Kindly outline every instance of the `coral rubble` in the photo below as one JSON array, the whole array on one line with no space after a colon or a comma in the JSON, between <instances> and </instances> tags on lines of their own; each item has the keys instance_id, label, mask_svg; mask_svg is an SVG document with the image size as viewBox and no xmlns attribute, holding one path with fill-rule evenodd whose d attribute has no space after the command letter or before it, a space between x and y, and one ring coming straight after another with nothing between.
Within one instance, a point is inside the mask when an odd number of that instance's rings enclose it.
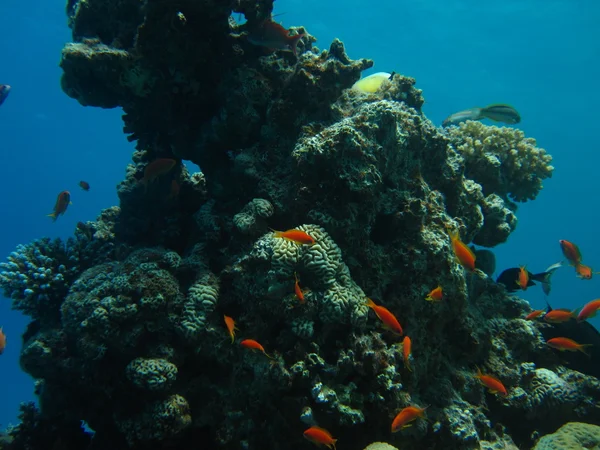
<instances>
[{"instance_id":1,"label":"coral rubble","mask_svg":"<svg viewBox=\"0 0 600 450\"><path fill-rule=\"evenodd\" d=\"M247 34L271 18L272 0L222 2L98 0L69 0L67 11L75 42L65 46L62 57L64 91L84 105L124 108L125 134L138 146L118 191L121 206L103 211L97 221L80 224L69 242L42 240L19 247L1 267L0 284L16 308L31 316L21 355L21 367L36 379L41 410L14 430L13 449L43 449L18 443L27 434L55 440L85 421L94 432L90 448L196 448L200 440L212 448L303 448L302 427L318 424L330 430L346 448L362 448L377 440L402 449L510 448L533 444L533 432L548 433L567 420L600 420L595 404L600 400L599 380L570 369L543 343L542 325L522 320L529 307L488 278L494 260L485 252L487 262L469 275L457 261L447 232L456 230L463 242L492 247L507 240L517 223L515 203L534 199L551 173L550 157L519 131L469 122L442 131L420 112L424 100L413 79L395 73L376 93L363 93L350 88L372 61L350 59L339 39L321 52L306 29L294 26L289 32L303 34L297 55L249 43ZM384 328L367 305L368 296L394 314L413 343L411 356L401 337ZM427 418L392 435L390 425L397 412L409 405L427 406ZM502 379L508 391L505 397L488 393L476 378L477 368ZM150 183L141 182L148 164L159 158L173 159L174 167ZM268 229L306 232L315 242L296 242ZM441 284L445 299L437 304L424 301L426 293ZM236 321L237 339L232 344L223 323L224 314ZM266 353L249 351L238 343L246 337L261 343ZM182 160L197 163L203 172L190 174ZM231 14L242 13L248 21L240 26Z\"/></svg>"}]
</instances>

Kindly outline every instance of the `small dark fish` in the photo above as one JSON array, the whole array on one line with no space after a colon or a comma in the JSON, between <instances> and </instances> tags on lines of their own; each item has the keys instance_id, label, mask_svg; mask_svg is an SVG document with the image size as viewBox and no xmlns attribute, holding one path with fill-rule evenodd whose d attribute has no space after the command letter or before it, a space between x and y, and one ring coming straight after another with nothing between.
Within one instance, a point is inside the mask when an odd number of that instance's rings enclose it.
<instances>
[{"instance_id":1,"label":"small dark fish","mask_svg":"<svg viewBox=\"0 0 600 450\"><path fill-rule=\"evenodd\" d=\"M90 190L90 186L88 182L85 181L81 181L80 180L79 185L84 191L88 191Z\"/></svg>"},{"instance_id":2,"label":"small dark fish","mask_svg":"<svg viewBox=\"0 0 600 450\"><path fill-rule=\"evenodd\" d=\"M297 56L297 51L296 49L298 42L306 34L299 34L292 36L289 35L289 30L286 29L281 25L268 18L249 32L248 39L252 44L273 49L291 51Z\"/></svg>"},{"instance_id":3,"label":"small dark fish","mask_svg":"<svg viewBox=\"0 0 600 450\"><path fill-rule=\"evenodd\" d=\"M0 84L0 105L2 105L4 101L5 101L9 94L11 89L11 87L10 85L6 85Z\"/></svg>"},{"instance_id":4,"label":"small dark fish","mask_svg":"<svg viewBox=\"0 0 600 450\"><path fill-rule=\"evenodd\" d=\"M68 207L71 203L70 198L70 191L61 191L58 195L54 209L52 213L47 215L55 221L57 220L58 216L63 215L66 211Z\"/></svg>"},{"instance_id":5,"label":"small dark fish","mask_svg":"<svg viewBox=\"0 0 600 450\"><path fill-rule=\"evenodd\" d=\"M512 106L504 104L493 104L485 107L481 109L481 116L491 120L508 124L516 124L520 122L521 118L518 112Z\"/></svg>"},{"instance_id":6,"label":"small dark fish","mask_svg":"<svg viewBox=\"0 0 600 450\"><path fill-rule=\"evenodd\" d=\"M564 362L566 366L572 369L595 377L600 379L600 365L597 360L600 360L600 332L593 325L588 322L579 322L572 320L564 322L550 325L540 324L540 332L546 341L559 337L565 337L577 342L592 344L587 350L589 357L578 352L563 352L557 353L557 357ZM553 311L547 301L547 312Z\"/></svg>"},{"instance_id":7,"label":"small dark fish","mask_svg":"<svg viewBox=\"0 0 600 450\"><path fill-rule=\"evenodd\" d=\"M449 116L443 121L442 126L445 127L452 125L457 125L463 122L470 120L480 120L483 118L482 113L482 108L475 107L477 108L471 108L466 110L460 111Z\"/></svg>"},{"instance_id":8,"label":"small dark fish","mask_svg":"<svg viewBox=\"0 0 600 450\"><path fill-rule=\"evenodd\" d=\"M540 282L543 290L546 295L549 295L551 288L551 277L555 270L562 267L562 263L556 263L549 267L544 272L536 274L527 271L528 277L527 287L535 286L534 280ZM503 284L508 292L514 292L522 288L518 285L521 268L510 268L503 271L497 278L496 283Z\"/></svg>"},{"instance_id":9,"label":"small dark fish","mask_svg":"<svg viewBox=\"0 0 600 450\"><path fill-rule=\"evenodd\" d=\"M496 267L495 255L492 251L484 249L477 249L476 250L474 246L470 246L476 257L476 268L482 271L490 277L492 276L495 271Z\"/></svg>"}]
</instances>

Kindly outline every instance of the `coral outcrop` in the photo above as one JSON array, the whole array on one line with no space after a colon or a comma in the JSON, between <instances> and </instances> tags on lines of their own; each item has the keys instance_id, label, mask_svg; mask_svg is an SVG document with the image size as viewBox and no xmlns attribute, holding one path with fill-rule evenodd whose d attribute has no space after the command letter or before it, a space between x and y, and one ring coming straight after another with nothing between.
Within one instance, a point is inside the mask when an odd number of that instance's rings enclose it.
<instances>
[{"instance_id":1,"label":"coral outcrop","mask_svg":"<svg viewBox=\"0 0 600 450\"><path fill-rule=\"evenodd\" d=\"M600 426L586 423L570 422L563 426L554 433L542 437L535 446L533 450L562 450L589 449L598 448L600 445Z\"/></svg>"},{"instance_id":2,"label":"coral outcrop","mask_svg":"<svg viewBox=\"0 0 600 450\"><path fill-rule=\"evenodd\" d=\"M490 127L476 121L467 121L456 127L449 127L448 132L452 144L465 159L465 175L474 180L482 186L485 195L496 194L508 201L524 202L535 199L542 188L542 180L551 177L554 168L551 164L552 158L545 150L537 147L535 139L525 137L521 130L505 127Z\"/></svg>"},{"instance_id":3,"label":"coral outcrop","mask_svg":"<svg viewBox=\"0 0 600 450\"><path fill-rule=\"evenodd\" d=\"M90 448L196 448L201 441L209 448L305 448L302 427L317 425L328 428L344 447L362 448L377 440L401 448L488 449L533 446L533 432L549 433L567 420L600 420L595 404L600 400L599 380L568 368L544 343L541 325L522 319L530 307L488 278L495 265L489 251L477 250L477 270L468 274L454 255L448 232L456 231L463 242L490 247L506 241L517 224L515 203L535 198L552 169L549 156L518 130L468 123L442 131L422 115L423 96L414 79L396 73L375 93L365 94L349 89L373 61L351 59L339 39L321 52L306 28L292 27L287 33L303 33L297 54L251 43L247 36L270 20L272 0L224 2L71 0L66 7L74 41L62 50L63 90L84 105L124 108L124 131L137 147L118 190L120 206L103 211L97 222L80 223L69 242L42 240L18 248L1 267L0 284L15 306L33 318L24 336L21 366L36 379L41 410L14 431L14 449L38 450L19 443L28 434L75 449L82 419L95 433ZM398 412L409 405L427 406L427 418L392 435L389 426ZM411 356L403 337L383 326L381 311L368 308L368 297L395 316L412 343ZM476 377L478 368L504 382L508 395L490 394ZM145 172L157 157L174 160L174 166L146 183ZM292 229L309 235L315 242L291 240L274 231ZM437 304L425 301L426 294L440 284L445 299ZM264 353L239 345L242 339L254 339ZM202 172L189 173L184 159L198 164ZM235 337L229 336L224 319L235 321ZM238 25L231 14L242 13L247 22Z\"/></svg>"}]
</instances>

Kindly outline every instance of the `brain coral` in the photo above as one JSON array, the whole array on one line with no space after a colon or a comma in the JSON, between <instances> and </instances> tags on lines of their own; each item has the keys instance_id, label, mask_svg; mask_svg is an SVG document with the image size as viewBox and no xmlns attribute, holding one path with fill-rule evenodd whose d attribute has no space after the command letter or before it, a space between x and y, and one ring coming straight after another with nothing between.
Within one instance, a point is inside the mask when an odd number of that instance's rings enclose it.
<instances>
[{"instance_id":1,"label":"brain coral","mask_svg":"<svg viewBox=\"0 0 600 450\"><path fill-rule=\"evenodd\" d=\"M573 422L569 422L554 433L542 437L532 450L571 450L594 449L600 448L600 426L585 423Z\"/></svg>"},{"instance_id":2,"label":"brain coral","mask_svg":"<svg viewBox=\"0 0 600 450\"><path fill-rule=\"evenodd\" d=\"M485 196L494 193L499 195L506 200L511 199L518 202L522 202L534 199L542 188L542 180L551 177L554 168L551 164L552 158L545 150L537 147L535 139L525 137L523 132L515 128L488 126L476 121L468 121L456 127L449 127L448 135L453 145L465 159L465 176L474 180L482 186Z\"/></svg>"},{"instance_id":3,"label":"brain coral","mask_svg":"<svg viewBox=\"0 0 600 450\"><path fill-rule=\"evenodd\" d=\"M242 297L246 297L249 292L256 296L270 309L281 305L281 299L287 294L293 305L299 301L291 295L296 273L304 287L310 288L310 292L306 295L306 301L312 306L307 313L289 311L290 319L299 336L311 337L313 331L311 321L318 320L323 323L364 324L367 316L366 297L364 293L351 278L348 268L343 262L341 250L324 229L316 225L307 224L295 228L307 232L316 242L312 245L301 245L286 239L275 237L274 233L269 233L258 240L249 254L240 261L240 265L234 270L244 276L244 282L235 283ZM255 275L256 270L260 271L263 275ZM265 265L269 268L263 272ZM287 309L280 306L281 310Z\"/></svg>"}]
</instances>

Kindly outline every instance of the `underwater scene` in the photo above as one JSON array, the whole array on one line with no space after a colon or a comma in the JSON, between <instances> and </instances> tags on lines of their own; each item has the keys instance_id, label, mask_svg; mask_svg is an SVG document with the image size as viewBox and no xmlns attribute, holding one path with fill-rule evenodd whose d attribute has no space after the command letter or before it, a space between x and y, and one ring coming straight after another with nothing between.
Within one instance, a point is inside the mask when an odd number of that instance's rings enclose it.
<instances>
[{"instance_id":1,"label":"underwater scene","mask_svg":"<svg viewBox=\"0 0 600 450\"><path fill-rule=\"evenodd\" d=\"M463 0L380 1L376 3L305 0L33 0L26 5L10 0L2 7L6 19L0 37L6 44L0 76L0 128L5 160L3 241L0 248L0 363L3 370L0 450L300 450L316 448L339 450L574 450L600 449L600 249L597 238L599 147L596 105L600 104L600 43L597 32L600 4L581 0L508 0L500 3Z\"/></svg>"}]
</instances>

